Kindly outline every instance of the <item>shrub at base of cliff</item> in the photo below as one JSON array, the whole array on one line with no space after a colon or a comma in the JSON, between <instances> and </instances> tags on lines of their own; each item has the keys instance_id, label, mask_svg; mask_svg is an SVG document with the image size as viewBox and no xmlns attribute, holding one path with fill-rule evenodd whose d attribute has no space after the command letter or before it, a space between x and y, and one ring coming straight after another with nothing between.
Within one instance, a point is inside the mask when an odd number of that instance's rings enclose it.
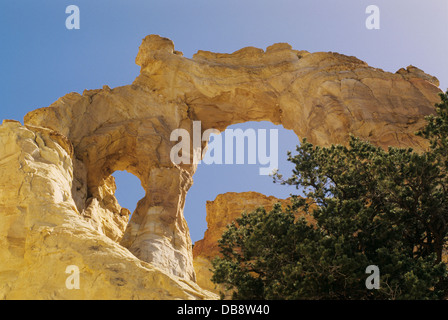
<instances>
[{"instance_id":1,"label":"shrub at base of cliff","mask_svg":"<svg viewBox=\"0 0 448 320\"><path fill-rule=\"evenodd\" d=\"M446 265L443 256L448 228L448 174L448 92L441 96L442 102L436 106L436 114L426 118L427 124L418 134L428 140L430 146L426 152L416 153L412 149L390 148L386 151L353 137L347 147L336 145L326 148L316 147L304 140L294 157L289 153L289 161L295 164L292 177L284 181L278 173L274 180L304 189L308 198L312 199L318 207L312 211L306 202L297 198L293 206L283 209L279 205L269 212L262 209L244 215L227 228L220 241L222 257L214 261L214 282L224 284L232 291L234 299L435 299L446 298L448 294ZM379 289L367 289L366 284L366 268L370 265L378 266L380 273ZM311 226L302 219L295 221L293 213L298 207L314 217L316 224Z\"/></svg>"}]
</instances>

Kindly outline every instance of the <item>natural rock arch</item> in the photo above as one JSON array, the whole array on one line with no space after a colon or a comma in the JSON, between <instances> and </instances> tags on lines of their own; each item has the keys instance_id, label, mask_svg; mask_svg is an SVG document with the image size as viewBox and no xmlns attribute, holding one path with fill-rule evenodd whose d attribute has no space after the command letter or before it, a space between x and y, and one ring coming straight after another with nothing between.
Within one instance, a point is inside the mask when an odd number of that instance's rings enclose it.
<instances>
[{"instance_id":1,"label":"natural rock arch","mask_svg":"<svg viewBox=\"0 0 448 320\"><path fill-rule=\"evenodd\" d=\"M175 51L172 41L152 34L144 39L135 62L141 66L141 73L131 85L111 89L106 86L102 89L85 91L82 95L75 93L67 94L48 107L33 111L25 116L25 124L50 128L68 137L74 148L74 186L72 193L79 212L87 212L93 203L111 214L119 214L113 194L108 187L110 174L118 170L125 170L140 178L147 195L140 201L120 242L139 258L180 277L195 280L188 227L183 216L185 196L193 181L194 165L174 165L169 157L171 147L170 134L175 129L182 128L192 132L192 120L201 120L203 130L213 128L224 130L228 125L248 121L268 121L279 124L316 144L345 143L350 133L382 146L409 146L420 150L424 147L421 140L412 134L422 126L424 116L432 112L440 91L437 79L412 66L393 74L369 66L359 59L335 53L296 51L287 44L276 44L264 50L251 47L242 49L232 54L223 54L200 51L190 59L183 57L181 52Z\"/></svg>"}]
</instances>

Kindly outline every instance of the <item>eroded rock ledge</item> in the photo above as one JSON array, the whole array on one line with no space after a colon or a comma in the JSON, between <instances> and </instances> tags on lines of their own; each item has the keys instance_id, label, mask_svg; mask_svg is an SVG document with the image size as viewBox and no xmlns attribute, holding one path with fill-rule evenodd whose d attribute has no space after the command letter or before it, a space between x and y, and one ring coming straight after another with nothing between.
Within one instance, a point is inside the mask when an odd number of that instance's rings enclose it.
<instances>
[{"instance_id":1,"label":"eroded rock ledge","mask_svg":"<svg viewBox=\"0 0 448 320\"><path fill-rule=\"evenodd\" d=\"M108 87L65 95L50 106L31 112L25 116L25 127L13 127L8 122L2 126L0 162L2 173L0 204L2 219L17 219L30 225L2 223L3 257L8 258L14 252L25 257L33 251L33 241L20 241L24 228L36 228L49 207L54 216L51 228L60 228L64 220L79 237L71 243L70 237L54 233L53 242L63 260L69 250L81 260L90 244L81 241L85 234L96 232L91 242L99 242L107 248L104 259L110 254L119 264L121 259L161 270L165 276L195 281L190 236L183 212L186 193L193 183L194 165L175 165L169 160L170 149L175 143L169 140L172 130L180 128L192 131L192 120L201 120L203 130L214 128L221 130L232 124L248 121L270 121L295 131L300 138L306 137L315 144L345 143L350 133L382 146L409 146L421 150L425 146L413 133L422 126L424 116L432 112L440 91L437 80L414 66L391 73L370 66L356 58L334 53L297 51L287 44L276 44L266 49L245 48L229 55L200 51L190 60L175 50L171 40L153 34L143 40L136 61L142 71L133 84L112 89ZM10 136L32 136L43 130L33 128L49 128L56 139L50 145L58 143L59 147L43 145L29 155L44 154L55 161L58 150L68 141L64 157L71 158L71 165L63 158L58 175L64 176L45 197L33 204L33 211L23 209L30 199L38 199L41 186L29 191L20 184L10 183L10 168L15 168L14 174L36 181L46 178L47 170L38 166L35 171L27 172L18 159L19 154L27 154L30 143L12 144ZM147 194L139 202L130 222L126 227L127 211L120 207L114 196L114 183L111 174L118 170L126 170L139 178ZM1 293L19 291L19 282L31 280L30 266L21 262L11 269L8 259L2 259L2 275L6 280ZM41 267L56 261L39 258ZM62 198L63 210L54 204ZM55 277L56 270L51 269L47 277ZM137 278L125 280L133 287ZM110 290L124 290L119 285Z\"/></svg>"}]
</instances>

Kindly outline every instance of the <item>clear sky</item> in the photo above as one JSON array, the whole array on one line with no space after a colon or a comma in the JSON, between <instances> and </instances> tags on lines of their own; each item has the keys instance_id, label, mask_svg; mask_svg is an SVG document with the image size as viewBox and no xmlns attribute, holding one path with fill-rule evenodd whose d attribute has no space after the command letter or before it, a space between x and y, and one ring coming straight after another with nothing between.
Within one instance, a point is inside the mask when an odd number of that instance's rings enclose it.
<instances>
[{"instance_id":1,"label":"clear sky","mask_svg":"<svg viewBox=\"0 0 448 320\"><path fill-rule=\"evenodd\" d=\"M403 67L414 65L437 77L444 92L448 86L448 0L223 0L219 1L211 0L70 0L0 0L0 119L16 119L22 121L25 113L40 107L45 107L67 93L99 88L105 85L115 87L130 84L139 73L139 67L134 63L142 38L149 34L158 34L173 40L177 49L189 57L199 50L230 53L246 46L264 48L276 42L289 42L295 49L311 51L332 51L355 56L375 67L394 72ZM205 228L205 200L212 200L220 193L231 191L256 191L283 198L295 191L275 184L269 176L258 176L258 165L200 165L194 177L194 184L187 196L185 214L193 241L201 239ZM116 173L118 187L117 196L121 205L132 210L143 192L137 179L124 174ZM287 174L290 169L285 162L287 150L294 150L299 141L291 131L281 130L279 134L280 170ZM69 30L65 27L66 7L73 4L80 8L80 30ZM365 27L366 7L373 4L380 8L380 30L369 30ZM247 123L231 128L275 128L271 123Z\"/></svg>"}]
</instances>

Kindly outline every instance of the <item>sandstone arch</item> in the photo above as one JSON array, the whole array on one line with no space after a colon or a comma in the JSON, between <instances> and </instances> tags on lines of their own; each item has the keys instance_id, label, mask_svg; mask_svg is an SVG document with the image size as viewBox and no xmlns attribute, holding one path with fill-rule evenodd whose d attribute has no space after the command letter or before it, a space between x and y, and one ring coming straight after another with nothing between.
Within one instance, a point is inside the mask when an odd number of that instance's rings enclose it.
<instances>
[{"instance_id":1,"label":"sandstone arch","mask_svg":"<svg viewBox=\"0 0 448 320\"><path fill-rule=\"evenodd\" d=\"M188 227L183 216L183 208L187 191L193 182L192 177L196 169L194 165L175 166L169 159L170 149L173 144L169 139L172 129L183 128L191 132L191 120L202 120L202 130L213 128L222 130L231 124L249 121L270 121L293 130L300 138L306 137L313 143L324 145L345 142L349 134L354 134L384 147L390 145L423 148L422 142L412 134L422 125L423 116L432 112L440 91L437 79L412 66L393 74L369 66L359 59L335 53L296 51L287 44L275 44L265 50L249 47L230 54L223 54L200 51L191 59L184 58L181 52L175 51L172 41L152 34L143 40L136 61L141 67L141 73L131 85L111 89L107 88L86 91L82 94L71 93L59 99L49 107L36 110L25 116L25 124L49 128L65 135L73 144L75 156L74 174L77 187L73 191L73 197L80 213L91 210L92 203L114 216L118 214L113 195L108 191L109 177L115 170L125 170L139 177L147 195L141 200L120 242L139 258L178 276L195 280Z\"/></svg>"}]
</instances>

